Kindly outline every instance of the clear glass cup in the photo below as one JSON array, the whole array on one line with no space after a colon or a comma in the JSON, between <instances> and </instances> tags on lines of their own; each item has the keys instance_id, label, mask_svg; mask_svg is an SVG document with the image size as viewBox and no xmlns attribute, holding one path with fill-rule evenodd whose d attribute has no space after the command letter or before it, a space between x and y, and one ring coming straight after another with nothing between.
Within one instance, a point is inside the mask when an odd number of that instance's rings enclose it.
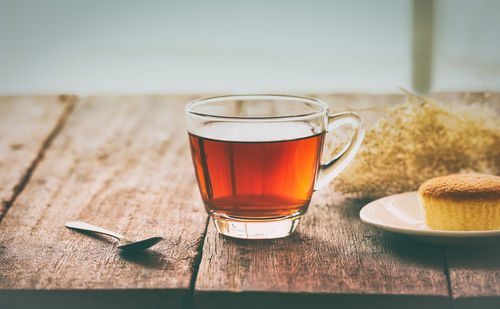
<instances>
[{"instance_id":1,"label":"clear glass cup","mask_svg":"<svg viewBox=\"0 0 500 309\"><path fill-rule=\"evenodd\" d=\"M328 183L343 170L354 157L360 146L364 135L362 119L355 113L347 112L328 115L328 106L319 100L294 96L274 95L236 95L202 99L191 102L185 107L189 140L195 172L203 202L208 213L212 218L219 233L232 237L250 239L265 239L285 237L294 231L301 217L307 211L313 192ZM350 126L354 129L351 139L341 152L332 158L325 164L321 164L321 153L327 132L344 125Z\"/></svg>"}]
</instances>

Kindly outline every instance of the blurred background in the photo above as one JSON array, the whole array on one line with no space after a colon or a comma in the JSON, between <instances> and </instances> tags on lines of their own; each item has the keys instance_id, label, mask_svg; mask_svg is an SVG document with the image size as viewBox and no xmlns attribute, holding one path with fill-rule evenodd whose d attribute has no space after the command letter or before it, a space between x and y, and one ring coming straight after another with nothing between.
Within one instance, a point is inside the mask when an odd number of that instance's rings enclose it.
<instances>
[{"instance_id":1,"label":"blurred background","mask_svg":"<svg viewBox=\"0 0 500 309\"><path fill-rule=\"evenodd\" d=\"M451 91L500 91L500 0L436 0L322 1L318 0L300 1L271 0L231 1L192 1L14 0L0 0L0 95L60 93L92 94L123 93L238 93L246 92L397 93L399 86L421 93Z\"/></svg>"}]
</instances>

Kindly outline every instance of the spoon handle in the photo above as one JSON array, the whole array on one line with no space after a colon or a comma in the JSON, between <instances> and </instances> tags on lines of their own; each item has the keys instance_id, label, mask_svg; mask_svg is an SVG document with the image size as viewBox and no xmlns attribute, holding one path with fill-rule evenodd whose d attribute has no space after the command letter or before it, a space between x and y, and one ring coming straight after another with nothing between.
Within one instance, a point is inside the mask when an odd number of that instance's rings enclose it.
<instances>
[{"instance_id":1,"label":"spoon handle","mask_svg":"<svg viewBox=\"0 0 500 309\"><path fill-rule=\"evenodd\" d=\"M65 227L73 229L83 231L88 231L102 234L110 236L116 238L120 240L125 238L125 236L115 232L107 230L103 228L92 225L84 222L76 221L66 222Z\"/></svg>"}]
</instances>

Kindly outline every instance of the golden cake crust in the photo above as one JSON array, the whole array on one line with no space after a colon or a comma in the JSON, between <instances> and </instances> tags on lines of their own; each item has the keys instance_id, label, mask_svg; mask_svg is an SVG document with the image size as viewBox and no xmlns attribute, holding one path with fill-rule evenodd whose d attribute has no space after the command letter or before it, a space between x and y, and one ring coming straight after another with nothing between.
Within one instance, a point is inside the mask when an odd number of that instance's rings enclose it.
<instances>
[{"instance_id":1,"label":"golden cake crust","mask_svg":"<svg viewBox=\"0 0 500 309\"><path fill-rule=\"evenodd\" d=\"M421 185L418 191L421 196L430 198L439 199L464 200L480 199L481 200L493 200L500 201L500 177L495 175L473 174L454 174L430 179Z\"/></svg>"}]
</instances>

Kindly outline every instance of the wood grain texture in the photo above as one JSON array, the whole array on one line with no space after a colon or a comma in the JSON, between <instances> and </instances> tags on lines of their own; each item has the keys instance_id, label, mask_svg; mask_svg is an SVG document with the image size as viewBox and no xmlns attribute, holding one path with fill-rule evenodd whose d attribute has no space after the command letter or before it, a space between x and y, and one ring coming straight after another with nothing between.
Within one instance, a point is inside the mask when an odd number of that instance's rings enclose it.
<instances>
[{"instance_id":1,"label":"wood grain texture","mask_svg":"<svg viewBox=\"0 0 500 309\"><path fill-rule=\"evenodd\" d=\"M125 308L190 308L192 288L195 283L194 308L225 308L232 305L241 308L395 308L444 308L499 308L500 252L496 246L473 248L446 248L419 243L403 236L383 232L361 224L358 210L370 200L349 199L331 191L332 186L316 192L309 211L300 224L297 232L289 238L265 241L243 241L218 236L211 223L205 236L206 216L195 181L184 124L183 105L196 96L140 96L81 98L59 134L52 134L53 141L44 146L68 106L52 103L56 97L26 98L1 98L0 103L11 100L24 103L0 114L3 149L10 148L9 128L17 128L12 136L26 136L23 141L38 137L39 147L13 146L12 153L26 150L26 154L6 158L9 172L15 161L33 154L18 174L24 177L26 186L17 192L17 198L0 225L0 308L38 307ZM113 239L81 234L64 228L64 223L70 220L87 221L137 238L158 235L167 239L143 254L124 254L116 250ZM403 102L403 95L376 96L370 95L312 95L329 103L333 112L356 109L369 123L382 115L383 106ZM500 111L500 94L439 94L434 97L444 101L488 102ZM26 125L13 121L37 106L49 116L33 117ZM23 176L33 160L38 160L29 178Z\"/></svg>"},{"instance_id":2,"label":"wood grain texture","mask_svg":"<svg viewBox=\"0 0 500 309\"><path fill-rule=\"evenodd\" d=\"M2 290L2 301L13 307L24 307L28 301L42 307L51 307L54 301L66 301L73 307L167 307L171 308L180 307L188 293L205 231L207 218L196 185L184 126L183 106L191 97L158 97L90 97L78 102L65 127L51 146L26 187L0 225L0 286ZM139 254L125 254L116 249L112 239L81 234L64 227L64 223L71 220L80 220L120 232L133 238L161 235L165 240L146 252ZM153 298L151 302L144 300L150 293ZM72 295L81 301L73 303Z\"/></svg>"},{"instance_id":3,"label":"wood grain texture","mask_svg":"<svg viewBox=\"0 0 500 309\"><path fill-rule=\"evenodd\" d=\"M489 242L471 247L450 247L446 249L446 254L452 294L454 302L458 307L500 308L500 245L497 237L493 242Z\"/></svg>"},{"instance_id":4,"label":"wood grain texture","mask_svg":"<svg viewBox=\"0 0 500 309\"><path fill-rule=\"evenodd\" d=\"M368 301L373 306L382 308L394 304L419 307L423 305L446 306L448 302L447 281L444 272L444 263L440 248L419 243L405 237L378 231L361 223L358 216L359 210L367 201L346 199L327 191L318 191L313 199L311 209L300 224L298 230L290 238L264 241L248 241L231 239L217 235L213 223L209 225L195 288L195 303L197 308L214 307L220 306L225 298L213 296L227 291L235 301L249 297L247 293L265 292L262 297L270 299L260 307L297 308L314 299L319 307L329 307L333 304L350 308ZM309 294L321 294L320 298L311 298ZM289 300L288 293L298 294Z\"/></svg>"},{"instance_id":5,"label":"wood grain texture","mask_svg":"<svg viewBox=\"0 0 500 309\"><path fill-rule=\"evenodd\" d=\"M0 221L22 187L30 172L30 168L35 164L39 155L43 150L50 135L56 129L67 106L72 103L67 96L63 97L49 96L42 97L0 97L0 170L1 174L0 181Z\"/></svg>"}]
</instances>

